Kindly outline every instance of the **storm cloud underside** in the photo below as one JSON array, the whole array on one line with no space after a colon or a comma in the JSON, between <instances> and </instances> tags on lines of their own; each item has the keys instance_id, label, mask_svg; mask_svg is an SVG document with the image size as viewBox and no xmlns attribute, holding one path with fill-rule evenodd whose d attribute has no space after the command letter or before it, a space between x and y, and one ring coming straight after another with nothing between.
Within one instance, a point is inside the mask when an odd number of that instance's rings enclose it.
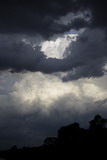
<instances>
[{"instance_id":1,"label":"storm cloud underside","mask_svg":"<svg viewBox=\"0 0 107 160\"><path fill-rule=\"evenodd\" d=\"M106 107L107 103L107 89L106 82L107 76L97 79L87 79L70 82L64 82L66 83L61 82L60 78L54 75L52 76L43 74L39 72L37 73L30 73L30 72L23 74L16 73L14 74L8 72L4 72L0 77L0 93L1 91L0 100L1 103L0 108L1 109L0 116L0 122L1 134L0 132L1 149L10 147L15 144L20 147L24 145L28 145L33 146L43 144L43 140L48 136L53 136L57 135L57 130L63 125L77 121L84 127L88 127L88 121L93 118L95 114L100 113L105 117L107 109Z\"/></svg>"},{"instance_id":2,"label":"storm cloud underside","mask_svg":"<svg viewBox=\"0 0 107 160\"><path fill-rule=\"evenodd\" d=\"M29 4L28 2L12 1L9 3L1 2L1 15L0 19L1 21L0 30L1 34L0 55L0 70L5 70L10 69L15 72L27 71L40 71L44 73L62 72L71 71L70 75L63 79L65 80L82 78L83 77L98 77L104 75L104 66L106 62L106 22L101 20L107 14L103 14L106 12L104 5L105 1L101 5L101 2L97 3L97 1L74 1L68 0L67 2L58 0L60 1L49 2L51 1L34 1ZM78 41L74 44L77 49L75 51L71 48L72 44L67 48L71 53L66 59L60 60L53 58L47 58L38 46L36 46L34 51L31 45L20 42L15 43L15 37L17 40L18 34L22 34L22 37L27 34L31 37L35 35L36 37L40 36L45 37L51 37L55 34L60 34L70 30L74 28L74 29L78 28L79 29L84 27L89 29L84 32L80 37ZM72 15L69 19L68 23L59 23L61 18L65 16L70 13L74 14L74 18ZM91 13L91 16L88 25L80 25L84 19L84 22ZM89 38L91 42L85 41L81 41L81 39L84 39L84 36ZM79 18L75 15L79 13L84 14ZM3 35L7 36L8 38L4 40ZM75 68L75 73L73 76L72 72ZM105 12L97 12L100 10L104 10ZM40 5L43 3L44 7ZM94 57L97 59L93 60L93 58ZM4 12L5 9L8 12ZM96 35L96 40L95 38L94 34ZM11 38L11 44L9 43ZM100 54L100 59L98 55ZM93 68L91 72L91 67ZM96 46L101 47L97 48ZM96 64L99 63L99 65Z\"/></svg>"},{"instance_id":3,"label":"storm cloud underside","mask_svg":"<svg viewBox=\"0 0 107 160\"><path fill-rule=\"evenodd\" d=\"M50 0L23 1L17 0L11 0L7 2L4 0L0 2L0 131L1 129L0 135L1 149L10 147L15 144L19 146L27 145L31 146L40 145L47 136L52 136L57 135L57 130L63 125L77 121L84 127L88 127L88 121L93 118L95 114L101 114L105 117L107 117L107 84L106 86L107 76L106 72L107 66L107 16L106 1L96 0ZM74 34L74 32L78 34L78 38L75 42L71 42L63 52L64 58L57 58L47 57L43 50L41 45L47 41L54 41L60 37L64 37L65 35Z\"/></svg>"}]
</instances>

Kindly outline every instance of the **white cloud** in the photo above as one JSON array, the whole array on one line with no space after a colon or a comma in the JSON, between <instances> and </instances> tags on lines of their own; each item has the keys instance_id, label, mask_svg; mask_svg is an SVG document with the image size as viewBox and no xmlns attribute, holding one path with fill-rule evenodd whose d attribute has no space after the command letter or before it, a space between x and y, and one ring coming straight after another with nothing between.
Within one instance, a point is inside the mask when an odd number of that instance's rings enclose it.
<instances>
[{"instance_id":1,"label":"white cloud","mask_svg":"<svg viewBox=\"0 0 107 160\"><path fill-rule=\"evenodd\" d=\"M56 108L61 110L61 106L58 104L63 102L63 108L70 110L75 109L82 112L86 111L89 104L93 104L91 108L89 109L93 110L93 106L97 101L101 101L107 98L107 87L105 87L105 85L107 76L106 76L99 78L81 79L77 81L66 82L62 82L61 79L54 75L43 74L39 72L34 73L28 72L29 73L18 74L16 73L15 75L7 72L6 74L1 75L2 79L4 78L5 79L4 83L2 83L3 86L2 91L0 97L0 104L2 104L2 108L6 108L7 106L8 110L11 105L13 109L18 111L19 112L24 114L25 113L33 112L39 110L44 113L48 113L57 106L59 108ZM7 82L9 86L7 92L6 94ZM4 88L5 94L2 93ZM102 80L105 83L101 84ZM13 79L13 81L10 80Z\"/></svg>"},{"instance_id":2,"label":"white cloud","mask_svg":"<svg viewBox=\"0 0 107 160\"><path fill-rule=\"evenodd\" d=\"M41 43L42 49L41 47L41 51L43 51L46 56L47 54L48 59L49 57L61 59L65 58L65 57L64 53L66 48L70 45L71 42L76 41L78 34L68 34L66 35L62 36L64 37L59 37L55 40L47 41Z\"/></svg>"}]
</instances>

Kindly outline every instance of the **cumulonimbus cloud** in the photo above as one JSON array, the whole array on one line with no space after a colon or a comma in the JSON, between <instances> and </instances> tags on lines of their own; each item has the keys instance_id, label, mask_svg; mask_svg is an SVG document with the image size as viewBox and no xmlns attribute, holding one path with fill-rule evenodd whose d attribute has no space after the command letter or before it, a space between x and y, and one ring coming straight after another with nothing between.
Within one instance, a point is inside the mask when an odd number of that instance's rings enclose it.
<instances>
[{"instance_id":1,"label":"cumulonimbus cloud","mask_svg":"<svg viewBox=\"0 0 107 160\"><path fill-rule=\"evenodd\" d=\"M67 0L66 2L63 0L50 0L52 1L46 0L26 1L20 1L16 0L14 1L12 0L8 2L2 1L0 3L0 28L0 33L19 33L24 34L37 35L39 34L43 36L47 37L56 33L62 33L68 30L70 30L70 28L75 26L76 25L73 26L69 23L68 25L62 24L57 23L56 20L60 19L61 16L65 16L66 15L70 12L75 12L79 11L76 9L80 7L77 7L73 0ZM81 25L80 23L80 27L82 27Z\"/></svg>"},{"instance_id":2,"label":"cumulonimbus cloud","mask_svg":"<svg viewBox=\"0 0 107 160\"><path fill-rule=\"evenodd\" d=\"M106 97L107 93L107 87L106 82L107 76L102 77L98 79L88 79L80 80L73 82L69 82L63 83L58 77L40 73L33 73L28 72L23 74L19 73L13 74L9 72L5 72L0 75L0 86L3 86L0 90L0 131L1 129L0 136L0 143L1 141L0 149L5 149L9 148L14 145L17 145L18 147L27 146L32 146L39 145L43 144L44 139L49 136L53 136L57 135L57 130L63 125L69 124L75 122L75 121L79 122L82 126L88 127L88 121L93 118L97 113L101 114L106 118L107 108L107 101ZM8 87L6 86L8 83Z\"/></svg>"},{"instance_id":3,"label":"cumulonimbus cloud","mask_svg":"<svg viewBox=\"0 0 107 160\"><path fill-rule=\"evenodd\" d=\"M105 36L105 32L101 30L97 29L93 29L95 30L86 30L78 39L74 44L69 46L65 52L65 55L69 50L69 54L65 59L47 58L43 53L40 48L40 47L36 46L34 49L31 44L26 44L23 42L17 42L12 41L12 36L10 36L11 40L11 43L9 43L9 39L3 41L3 36L0 45L0 70L4 70L11 69L11 71L16 72L27 71L31 71L35 72L36 71L40 71L44 73L65 72L72 72L66 77L64 77L64 81L69 80L73 80L81 78L90 77L99 77L103 75L105 71L104 67L106 63L107 55L107 42ZM97 36L92 36L95 35Z\"/></svg>"},{"instance_id":4,"label":"cumulonimbus cloud","mask_svg":"<svg viewBox=\"0 0 107 160\"><path fill-rule=\"evenodd\" d=\"M82 0L78 1L71 0L63 1L59 0L50 2L49 0L45 1L41 0L40 1L26 2L25 1L21 2L22 1L14 1L9 2L1 1L0 10L1 14L0 19L0 29L1 35L7 34L9 36L8 40L3 40L3 35L0 45L0 70L5 70L9 69L14 72L29 71L40 71L44 73L63 72L72 72L68 76L63 78L64 81L69 80L73 80L78 79L82 77L98 77L104 75L104 66L106 63L106 50L107 52L106 44L107 42L105 36L107 31L101 31L101 28L106 28L106 21L102 21L103 17L106 17L105 2L98 1L86 0L87 1ZM68 49L70 53L67 57L61 60L53 58L48 58L41 52L40 47L36 46L35 49L29 44L26 44L22 42L15 43L12 39L12 35L20 33L21 34L28 34L32 35L32 33L38 35L45 36L49 37L49 35L53 35L57 33L62 33L72 28L78 29L82 27L87 27L86 19L89 15L83 11L90 11L91 15L90 24L88 27L92 28L85 31L83 35L77 40L74 45L74 50L71 46ZM66 16L70 12L74 14L81 13L85 14L85 16L78 18L74 16L74 20L72 17L68 24L58 23L58 21L62 16ZM83 41L84 37L86 37L87 41ZM98 29L91 29L96 27ZM5 9L8 12L4 12ZM97 12L99 11L103 11L105 12ZM99 13L101 13L100 16L99 18Z\"/></svg>"},{"instance_id":5,"label":"cumulonimbus cloud","mask_svg":"<svg viewBox=\"0 0 107 160\"><path fill-rule=\"evenodd\" d=\"M70 29L71 28L76 28L78 29L82 27L86 27L87 25L86 20L83 15L83 18L76 18L69 20L72 22L74 21L74 23L69 23L67 25L59 23L56 22L63 16L65 16L71 12L72 13L74 14L82 12L84 16L84 11L90 11L92 16L91 18L91 22L90 27L101 27L106 28L107 24L106 20L103 19L107 19L106 0L102 1L98 0L75 0L77 1L71 0L66 0L68 1L62 0L50 0L52 1L46 0L26 1L16 0L12 0L8 2L6 1L1 1L0 4L0 33L13 33L32 34L30 35L38 34L42 35L46 37L47 37L56 33L62 33ZM90 15L86 14L86 18Z\"/></svg>"}]
</instances>

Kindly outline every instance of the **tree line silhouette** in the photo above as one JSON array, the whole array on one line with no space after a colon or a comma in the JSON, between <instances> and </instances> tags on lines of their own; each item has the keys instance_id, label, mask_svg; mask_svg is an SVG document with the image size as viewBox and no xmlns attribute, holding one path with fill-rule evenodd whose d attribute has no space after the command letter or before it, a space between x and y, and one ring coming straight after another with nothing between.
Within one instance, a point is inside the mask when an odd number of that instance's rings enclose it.
<instances>
[{"instance_id":1,"label":"tree line silhouette","mask_svg":"<svg viewBox=\"0 0 107 160\"><path fill-rule=\"evenodd\" d=\"M0 157L2 157L7 160L11 160L30 159L36 159L38 156L40 160L42 158L51 159L55 159L59 158L60 159L65 157L66 159L75 157L75 159L78 158L82 158L84 157L86 159L90 157L94 154L97 156L104 156L104 153L106 153L107 137L107 129L106 127L107 123L107 119L103 118L99 115L96 115L93 120L92 120L88 123L90 124L88 129L81 128L79 124L79 123L76 122L66 126L61 127L58 131L58 133L57 137L47 137L44 141L43 145L39 147L35 147L31 148L29 147L25 147L18 149L17 146L13 146L10 150L4 151L0 151Z\"/></svg>"}]
</instances>

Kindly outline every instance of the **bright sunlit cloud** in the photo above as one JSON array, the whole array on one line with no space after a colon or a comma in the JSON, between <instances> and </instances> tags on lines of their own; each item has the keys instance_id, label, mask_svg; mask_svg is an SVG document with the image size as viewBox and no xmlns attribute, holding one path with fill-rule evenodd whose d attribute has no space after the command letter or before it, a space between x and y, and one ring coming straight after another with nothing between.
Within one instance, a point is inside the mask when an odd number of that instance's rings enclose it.
<instances>
[{"instance_id":1,"label":"bright sunlit cloud","mask_svg":"<svg viewBox=\"0 0 107 160\"><path fill-rule=\"evenodd\" d=\"M41 44L41 51L45 52L44 53L47 57L47 58L51 57L52 58L62 59L66 57L65 56L64 53L66 48L68 47L70 43L76 41L78 34L66 34L68 35L64 35L63 37L58 37L56 40L46 41Z\"/></svg>"},{"instance_id":2,"label":"bright sunlit cloud","mask_svg":"<svg viewBox=\"0 0 107 160\"><path fill-rule=\"evenodd\" d=\"M0 76L1 81L0 86L3 85L0 89L0 100L3 106L3 103L6 108L10 103L15 105L16 109L17 109L23 113L25 113L33 111L39 109L43 111L48 112L55 105L56 107L57 103L59 103L60 99L64 99L65 107L66 109L69 106L71 109L75 107L76 109L81 111L82 112L85 108L84 103L89 103L90 100L94 102L95 102L106 99L107 95L107 87L105 87L105 83L101 84L101 81L106 82L106 80L107 76L97 79L89 78L91 79L81 79L77 81L67 82L62 82L61 79L54 75L50 75L39 73L41 72L33 73L30 72L22 74L17 74L15 75L8 72ZM7 82L8 84L8 91L7 93L5 92ZM9 104L8 103L9 100Z\"/></svg>"}]
</instances>

